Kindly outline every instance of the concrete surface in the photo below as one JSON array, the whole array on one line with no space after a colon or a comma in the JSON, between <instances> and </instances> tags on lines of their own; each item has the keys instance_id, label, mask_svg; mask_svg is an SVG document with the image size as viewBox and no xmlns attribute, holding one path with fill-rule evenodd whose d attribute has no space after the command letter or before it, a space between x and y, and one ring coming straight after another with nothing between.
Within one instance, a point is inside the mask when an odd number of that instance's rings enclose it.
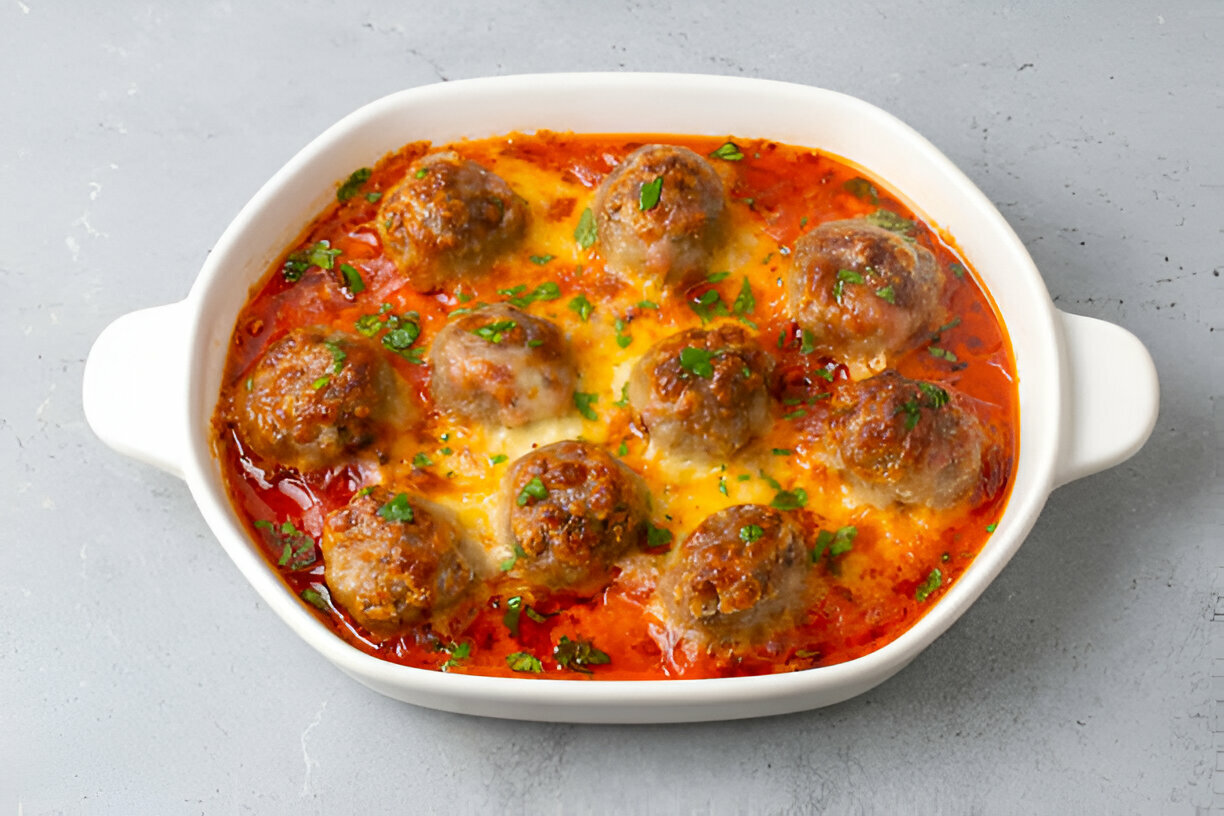
<instances>
[{"instance_id":1,"label":"concrete surface","mask_svg":"<svg viewBox=\"0 0 1224 816\"><path fill-rule=\"evenodd\" d=\"M1217 813L1224 812L1224 488L1220 474L1224 364L1224 5L1217 2L852 3L330 2L70 3L0 0L0 284L0 542L0 814L86 814L451 812L466 813ZM901 117L937 144L995 201L1029 248L1060 308L1121 323L1149 345L1163 381L1163 411L1150 443L1131 462L1058 490L1022 551L970 612L917 661L881 688L832 709L741 723L648 727L587 727L490 721L421 710L387 700L351 682L301 643L259 601L208 533L181 482L106 450L85 426L79 401L83 362L93 338L120 313L181 298L222 228L268 176L321 129L364 102L405 87L472 76L573 69L690 71L792 80L855 94Z\"/></svg>"}]
</instances>

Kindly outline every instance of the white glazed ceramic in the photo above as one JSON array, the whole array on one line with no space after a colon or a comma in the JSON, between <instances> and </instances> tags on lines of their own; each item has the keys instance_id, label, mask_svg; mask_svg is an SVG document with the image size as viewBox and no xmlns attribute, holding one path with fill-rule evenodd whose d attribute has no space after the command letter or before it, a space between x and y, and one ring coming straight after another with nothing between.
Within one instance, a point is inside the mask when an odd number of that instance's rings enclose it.
<instances>
[{"instance_id":1,"label":"white glazed ceramic","mask_svg":"<svg viewBox=\"0 0 1224 816\"><path fill-rule=\"evenodd\" d=\"M650 74L557 74L468 80L406 90L367 105L330 128L289 161L249 202L221 237L185 301L123 315L102 332L89 355L82 388L87 419L100 438L117 450L184 478L210 527L246 579L293 630L343 671L379 692L417 705L489 716L556 721L655 722L724 719L783 713L828 705L864 692L900 670L960 616L1014 555L1054 487L1121 462L1143 446L1159 410L1157 377L1150 356L1137 338L1114 324L1058 312L1022 243L984 195L929 142L895 118L860 100L830 91L779 82L709 76ZM333 196L338 182L407 142L426 139L436 143L538 129L564 131L698 134L761 137L820 149L850 159L901 192L929 222L953 235L997 303L1013 341L1019 375L1021 429L1013 492L1002 521L977 559L928 614L896 640L868 655L843 664L780 675L723 679L600 682L461 676L399 666L366 655L340 640L288 591L251 542L230 506L208 436L230 334L249 289Z\"/></svg>"}]
</instances>

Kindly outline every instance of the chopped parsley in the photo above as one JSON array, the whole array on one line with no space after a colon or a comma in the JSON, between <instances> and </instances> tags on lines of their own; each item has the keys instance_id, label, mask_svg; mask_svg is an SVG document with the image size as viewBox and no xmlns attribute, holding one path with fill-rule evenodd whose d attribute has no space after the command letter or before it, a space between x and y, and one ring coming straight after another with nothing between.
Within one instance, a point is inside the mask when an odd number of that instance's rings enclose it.
<instances>
[{"instance_id":1,"label":"chopped parsley","mask_svg":"<svg viewBox=\"0 0 1224 816\"><path fill-rule=\"evenodd\" d=\"M891 231L904 234L909 232L916 226L914 222L886 209L878 209L864 219L874 225Z\"/></svg>"},{"instance_id":2,"label":"chopped parsley","mask_svg":"<svg viewBox=\"0 0 1224 816\"><path fill-rule=\"evenodd\" d=\"M574 237L581 248L587 249L594 244L597 239L597 223L591 208L586 207L580 217L578 223L574 231Z\"/></svg>"},{"instance_id":3,"label":"chopped parsley","mask_svg":"<svg viewBox=\"0 0 1224 816\"><path fill-rule=\"evenodd\" d=\"M324 340L323 345L331 352L333 360L333 373L339 373L342 369L343 365L348 356L338 342L330 340Z\"/></svg>"},{"instance_id":4,"label":"chopped parsley","mask_svg":"<svg viewBox=\"0 0 1224 816\"><path fill-rule=\"evenodd\" d=\"M729 496L727 483L725 477L720 476L718 482L718 488L719 492L725 496Z\"/></svg>"},{"instance_id":5,"label":"chopped parsley","mask_svg":"<svg viewBox=\"0 0 1224 816\"><path fill-rule=\"evenodd\" d=\"M628 446L626 441L622 441L617 448L616 455L622 457L628 454L629 451Z\"/></svg>"},{"instance_id":6,"label":"chopped parsley","mask_svg":"<svg viewBox=\"0 0 1224 816\"><path fill-rule=\"evenodd\" d=\"M715 317L729 314L727 306L721 299L719 292L715 289L711 288L695 298L688 301L688 305L701 320L703 324L708 322Z\"/></svg>"},{"instance_id":7,"label":"chopped parsley","mask_svg":"<svg viewBox=\"0 0 1224 816\"><path fill-rule=\"evenodd\" d=\"M638 308L643 309L659 309L659 305L652 301L646 300L642 300L637 303Z\"/></svg>"},{"instance_id":8,"label":"chopped parsley","mask_svg":"<svg viewBox=\"0 0 1224 816\"><path fill-rule=\"evenodd\" d=\"M741 288L732 306L735 315L742 317L752 313L755 308L755 299L748 279L745 275L742 280Z\"/></svg>"},{"instance_id":9,"label":"chopped parsley","mask_svg":"<svg viewBox=\"0 0 1224 816\"><path fill-rule=\"evenodd\" d=\"M592 406L598 401L598 394L579 392L574 392L573 397L574 404L580 414L588 420L595 421L599 419L598 415Z\"/></svg>"},{"instance_id":10,"label":"chopped parsley","mask_svg":"<svg viewBox=\"0 0 1224 816\"><path fill-rule=\"evenodd\" d=\"M916 399L910 399L901 405L893 414L905 413L905 426L907 431L913 430L916 426L920 418L920 409Z\"/></svg>"},{"instance_id":11,"label":"chopped parsley","mask_svg":"<svg viewBox=\"0 0 1224 816\"><path fill-rule=\"evenodd\" d=\"M681 350L679 357L679 363L683 369L696 376L707 379L713 378L714 372L712 360L716 354L707 350L688 346Z\"/></svg>"},{"instance_id":12,"label":"chopped parsley","mask_svg":"<svg viewBox=\"0 0 1224 816\"><path fill-rule=\"evenodd\" d=\"M583 322L587 322L594 309L593 305L585 296L580 294L572 299L568 304L568 309L577 313L580 318Z\"/></svg>"},{"instance_id":13,"label":"chopped parsley","mask_svg":"<svg viewBox=\"0 0 1224 816\"><path fill-rule=\"evenodd\" d=\"M517 321L511 320L494 321L494 322L470 331L485 341L496 344L501 342L505 338L506 334L518 327Z\"/></svg>"},{"instance_id":14,"label":"chopped parsley","mask_svg":"<svg viewBox=\"0 0 1224 816\"><path fill-rule=\"evenodd\" d=\"M337 189L337 199L342 203L347 201L357 194L363 184L371 178L372 169L368 167L363 167L353 172L343 184Z\"/></svg>"},{"instance_id":15,"label":"chopped parsley","mask_svg":"<svg viewBox=\"0 0 1224 816\"><path fill-rule=\"evenodd\" d=\"M520 308L524 308L533 302L557 300L561 295L560 288L556 282L547 281L538 285L528 293L525 283L506 289L499 289L497 293L505 296L510 304Z\"/></svg>"},{"instance_id":16,"label":"chopped parsley","mask_svg":"<svg viewBox=\"0 0 1224 816\"><path fill-rule=\"evenodd\" d=\"M988 525L985 528L988 533L993 533L997 528L997 523L992 523Z\"/></svg>"},{"instance_id":17,"label":"chopped parsley","mask_svg":"<svg viewBox=\"0 0 1224 816\"><path fill-rule=\"evenodd\" d=\"M711 273L707 275L706 280L710 283L717 283L729 277L731 273L728 271L720 271L722 272Z\"/></svg>"},{"instance_id":18,"label":"chopped parsley","mask_svg":"<svg viewBox=\"0 0 1224 816\"><path fill-rule=\"evenodd\" d=\"M811 354L816 349L815 336L809 329L803 329L801 333L801 339L800 352L805 355Z\"/></svg>"},{"instance_id":19,"label":"chopped parsley","mask_svg":"<svg viewBox=\"0 0 1224 816\"><path fill-rule=\"evenodd\" d=\"M328 240L321 240L310 247L290 253L282 266L282 275L287 282L297 282L307 270L313 267L317 267L328 270L333 269L335 258L342 253L340 249L332 249Z\"/></svg>"},{"instance_id":20,"label":"chopped parsley","mask_svg":"<svg viewBox=\"0 0 1224 816\"><path fill-rule=\"evenodd\" d=\"M431 466L435 463L423 452L418 452L414 457L412 461L413 468L423 468Z\"/></svg>"},{"instance_id":21,"label":"chopped parsley","mask_svg":"<svg viewBox=\"0 0 1224 816\"><path fill-rule=\"evenodd\" d=\"M773 448L772 451L773 455L784 456L788 456L793 454L793 450L789 449L781 448Z\"/></svg>"},{"instance_id":22,"label":"chopped parsley","mask_svg":"<svg viewBox=\"0 0 1224 816\"><path fill-rule=\"evenodd\" d=\"M946 390L927 382L919 382L918 386L921 391L928 399L928 406L934 409L937 409L948 403L950 398Z\"/></svg>"},{"instance_id":23,"label":"chopped parsley","mask_svg":"<svg viewBox=\"0 0 1224 816\"><path fill-rule=\"evenodd\" d=\"M955 353L941 347L934 345L928 347L929 353L936 358L945 360L949 362L957 362L959 359Z\"/></svg>"},{"instance_id":24,"label":"chopped parsley","mask_svg":"<svg viewBox=\"0 0 1224 816\"><path fill-rule=\"evenodd\" d=\"M414 177L417 179L421 179L425 177L429 172L429 168L423 167L414 172Z\"/></svg>"},{"instance_id":25,"label":"chopped parsley","mask_svg":"<svg viewBox=\"0 0 1224 816\"><path fill-rule=\"evenodd\" d=\"M382 196L382 192L377 191L373 191L365 194L365 198L368 202L372 203L376 203L380 200Z\"/></svg>"},{"instance_id":26,"label":"chopped parsley","mask_svg":"<svg viewBox=\"0 0 1224 816\"><path fill-rule=\"evenodd\" d=\"M358 269L347 263L341 263L339 268L344 280L345 286L352 295L356 295L362 293L367 288Z\"/></svg>"},{"instance_id":27,"label":"chopped parsley","mask_svg":"<svg viewBox=\"0 0 1224 816\"><path fill-rule=\"evenodd\" d=\"M811 562L816 563L826 556L831 559L850 551L858 532L856 526L844 526L835 531L819 530L815 545L811 552Z\"/></svg>"},{"instance_id":28,"label":"chopped parsley","mask_svg":"<svg viewBox=\"0 0 1224 816\"><path fill-rule=\"evenodd\" d=\"M647 535L647 547L652 549L670 545L674 538L673 533L668 529L651 524L648 528Z\"/></svg>"},{"instance_id":29,"label":"chopped parsley","mask_svg":"<svg viewBox=\"0 0 1224 816\"><path fill-rule=\"evenodd\" d=\"M784 420L790 420L806 416L806 412L805 409L799 408L782 416Z\"/></svg>"},{"instance_id":30,"label":"chopped parsley","mask_svg":"<svg viewBox=\"0 0 1224 816\"><path fill-rule=\"evenodd\" d=\"M449 657L447 661L443 663L440 669L444 671L460 665L460 661L470 657L472 644L466 641L458 644L451 642L448 647L439 645L440 649L448 653Z\"/></svg>"},{"instance_id":31,"label":"chopped parsley","mask_svg":"<svg viewBox=\"0 0 1224 816\"><path fill-rule=\"evenodd\" d=\"M414 511L408 501L407 493L399 493L381 507L376 513L388 522L397 522L410 523L414 521Z\"/></svg>"},{"instance_id":32,"label":"chopped parsley","mask_svg":"<svg viewBox=\"0 0 1224 816\"><path fill-rule=\"evenodd\" d=\"M856 177L845 182L842 186L845 191L858 198L868 201L872 204L878 204L879 199L878 192L872 183L865 179L860 177Z\"/></svg>"},{"instance_id":33,"label":"chopped parsley","mask_svg":"<svg viewBox=\"0 0 1224 816\"><path fill-rule=\"evenodd\" d=\"M937 567L931 570L926 580L916 588L915 595L915 600L919 602L923 602L942 585L942 573Z\"/></svg>"},{"instance_id":34,"label":"chopped parsley","mask_svg":"<svg viewBox=\"0 0 1224 816\"><path fill-rule=\"evenodd\" d=\"M828 382L832 382L834 378L834 373L826 368L815 369L815 374Z\"/></svg>"},{"instance_id":35,"label":"chopped parsley","mask_svg":"<svg viewBox=\"0 0 1224 816\"><path fill-rule=\"evenodd\" d=\"M380 341L385 348L415 364L423 364L421 357L423 349L412 347L421 334L418 312L412 311L400 316L389 314L392 307L390 303L383 303L377 312L360 316L355 323L356 330L365 337L373 337L383 330L387 332Z\"/></svg>"},{"instance_id":36,"label":"chopped parsley","mask_svg":"<svg viewBox=\"0 0 1224 816\"><path fill-rule=\"evenodd\" d=\"M864 279L861 273L854 270L846 269L840 269L837 274L837 279L833 288L833 295L836 302L841 305L845 284L860 284L864 283Z\"/></svg>"},{"instance_id":37,"label":"chopped parsley","mask_svg":"<svg viewBox=\"0 0 1224 816\"><path fill-rule=\"evenodd\" d=\"M502 572L507 572L513 568L519 558L525 558L528 556L517 541L513 546L511 556L500 563L499 567Z\"/></svg>"},{"instance_id":38,"label":"chopped parsley","mask_svg":"<svg viewBox=\"0 0 1224 816\"><path fill-rule=\"evenodd\" d=\"M965 276L966 270L964 266L956 261L950 264L949 268L957 278L962 278Z\"/></svg>"},{"instance_id":39,"label":"chopped parsley","mask_svg":"<svg viewBox=\"0 0 1224 816\"><path fill-rule=\"evenodd\" d=\"M520 596L514 596L507 599L506 604L506 611L503 616L503 623L514 637L518 637L521 617L523 609L523 598Z\"/></svg>"},{"instance_id":40,"label":"chopped parsley","mask_svg":"<svg viewBox=\"0 0 1224 816\"><path fill-rule=\"evenodd\" d=\"M622 386L620 399L616 400L613 404L617 407L623 408L628 407L630 403L627 391L628 391L628 381L622 385Z\"/></svg>"},{"instance_id":41,"label":"chopped parsley","mask_svg":"<svg viewBox=\"0 0 1224 816\"><path fill-rule=\"evenodd\" d=\"M764 534L764 529L758 525L750 524L740 528L739 533L740 540L746 543L752 543L761 539Z\"/></svg>"},{"instance_id":42,"label":"chopped parsley","mask_svg":"<svg viewBox=\"0 0 1224 816\"><path fill-rule=\"evenodd\" d=\"M643 183L640 189L639 198L639 210L646 211L653 209L658 206L661 197L661 193L663 185L663 176L658 176L651 181Z\"/></svg>"},{"instance_id":43,"label":"chopped parsley","mask_svg":"<svg viewBox=\"0 0 1224 816\"><path fill-rule=\"evenodd\" d=\"M553 651L553 657L559 667L566 668L586 674L593 674L587 666L608 664L612 660L607 654L597 648L589 641L579 641L571 640L563 634Z\"/></svg>"},{"instance_id":44,"label":"chopped parsley","mask_svg":"<svg viewBox=\"0 0 1224 816\"><path fill-rule=\"evenodd\" d=\"M327 386L330 382L330 375L325 375L318 378L311 383L312 388L317 391Z\"/></svg>"},{"instance_id":45,"label":"chopped parsley","mask_svg":"<svg viewBox=\"0 0 1224 816\"><path fill-rule=\"evenodd\" d=\"M534 673L538 674L543 672L543 668L540 660L533 655L527 652L520 651L506 656L506 661L512 671L524 673Z\"/></svg>"},{"instance_id":46,"label":"chopped parsley","mask_svg":"<svg viewBox=\"0 0 1224 816\"><path fill-rule=\"evenodd\" d=\"M315 588L312 586L304 588L300 593L300 597L307 602L324 612L330 612L329 605L325 597Z\"/></svg>"},{"instance_id":47,"label":"chopped parsley","mask_svg":"<svg viewBox=\"0 0 1224 816\"><path fill-rule=\"evenodd\" d=\"M728 161L739 161L743 159L744 155L739 147L733 141L727 141L717 149L708 154L710 158L716 158Z\"/></svg>"},{"instance_id":48,"label":"chopped parsley","mask_svg":"<svg viewBox=\"0 0 1224 816\"><path fill-rule=\"evenodd\" d=\"M522 507L526 506L529 498L533 498L537 500L541 500L547 497L548 493L547 489L539 477L532 477L521 490L516 499L517 506Z\"/></svg>"},{"instance_id":49,"label":"chopped parsley","mask_svg":"<svg viewBox=\"0 0 1224 816\"><path fill-rule=\"evenodd\" d=\"M627 347L631 344L633 340L632 336L624 332L627 326L626 321L620 317L615 320L616 338L616 344L622 349Z\"/></svg>"},{"instance_id":50,"label":"chopped parsley","mask_svg":"<svg viewBox=\"0 0 1224 816\"><path fill-rule=\"evenodd\" d=\"M896 304L894 289L892 285L889 285L875 290L875 294L882 299L890 304Z\"/></svg>"},{"instance_id":51,"label":"chopped parsley","mask_svg":"<svg viewBox=\"0 0 1224 816\"><path fill-rule=\"evenodd\" d=\"M315 564L316 560L315 540L303 531L297 529L292 521L287 520L278 525L265 520L258 520L254 522L255 528L266 534L270 546L281 548L281 553L277 562L279 566L287 567L291 570L300 570Z\"/></svg>"},{"instance_id":52,"label":"chopped parsley","mask_svg":"<svg viewBox=\"0 0 1224 816\"><path fill-rule=\"evenodd\" d=\"M779 491L771 502L771 507L780 510L795 510L802 509L806 504L808 497L806 491L802 488L797 488L792 491Z\"/></svg>"},{"instance_id":53,"label":"chopped parsley","mask_svg":"<svg viewBox=\"0 0 1224 816\"><path fill-rule=\"evenodd\" d=\"M529 260L533 263L539 265L545 265L555 258L555 256L550 254L546 254L542 255L533 255L529 256Z\"/></svg>"},{"instance_id":54,"label":"chopped parsley","mask_svg":"<svg viewBox=\"0 0 1224 816\"><path fill-rule=\"evenodd\" d=\"M491 465L497 465L508 461L508 456L504 454L495 454L489 457L489 461Z\"/></svg>"}]
</instances>

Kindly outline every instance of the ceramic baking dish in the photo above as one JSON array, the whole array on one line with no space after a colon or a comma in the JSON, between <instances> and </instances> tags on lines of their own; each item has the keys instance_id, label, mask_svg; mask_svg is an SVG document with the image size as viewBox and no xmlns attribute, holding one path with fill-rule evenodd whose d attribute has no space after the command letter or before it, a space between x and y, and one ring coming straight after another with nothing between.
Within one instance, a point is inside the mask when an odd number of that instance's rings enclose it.
<instances>
[{"instance_id":1,"label":"ceramic baking dish","mask_svg":"<svg viewBox=\"0 0 1224 816\"><path fill-rule=\"evenodd\" d=\"M184 478L209 526L245 578L289 627L340 669L371 688L407 702L445 710L508 718L596 722L653 722L725 719L782 713L828 705L862 693L900 670L965 612L1016 552L1054 487L1119 463L1139 449L1155 424L1159 386L1149 353L1133 335L1113 324L1057 311L1025 247L986 197L938 150L902 122L863 101L830 91L787 83L726 77L654 74L556 74L478 79L415 88L380 99L349 115L305 147L265 184L225 230L184 301L123 315L102 332L89 355L83 383L84 412L97 435L114 449ZM209 436L230 334L249 290L297 235L334 196L337 182L410 140L441 142L538 129L601 133L667 133L768 138L836 153L876 175L905 197L928 223L953 235L998 305L1013 342L1019 379L1020 440L1013 492L998 529L977 558L930 612L896 640L866 656L838 665L779 675L721 679L595 682L453 675L396 665L364 654L340 640L288 590L248 537L227 498Z\"/></svg>"}]
</instances>

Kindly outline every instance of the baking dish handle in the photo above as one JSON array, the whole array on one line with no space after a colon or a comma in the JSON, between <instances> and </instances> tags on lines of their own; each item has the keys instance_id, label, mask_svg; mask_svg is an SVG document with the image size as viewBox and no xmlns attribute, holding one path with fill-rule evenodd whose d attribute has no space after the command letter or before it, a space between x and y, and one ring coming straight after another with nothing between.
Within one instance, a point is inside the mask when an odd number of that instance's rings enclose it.
<instances>
[{"instance_id":1,"label":"baking dish handle","mask_svg":"<svg viewBox=\"0 0 1224 816\"><path fill-rule=\"evenodd\" d=\"M1141 448L1153 430L1159 410L1159 388L1156 370L1149 352L1138 338L1122 327L1094 318L1059 312L1062 329L1067 373L1064 410L1064 427L1068 429L1054 477L1057 486L1116 465L1129 458Z\"/></svg>"},{"instance_id":2,"label":"baking dish handle","mask_svg":"<svg viewBox=\"0 0 1224 816\"><path fill-rule=\"evenodd\" d=\"M125 314L108 325L94 342L86 362L82 387L83 408L89 425L102 441L117 451L182 478L185 431L184 395L186 391L187 317L186 301Z\"/></svg>"}]
</instances>

